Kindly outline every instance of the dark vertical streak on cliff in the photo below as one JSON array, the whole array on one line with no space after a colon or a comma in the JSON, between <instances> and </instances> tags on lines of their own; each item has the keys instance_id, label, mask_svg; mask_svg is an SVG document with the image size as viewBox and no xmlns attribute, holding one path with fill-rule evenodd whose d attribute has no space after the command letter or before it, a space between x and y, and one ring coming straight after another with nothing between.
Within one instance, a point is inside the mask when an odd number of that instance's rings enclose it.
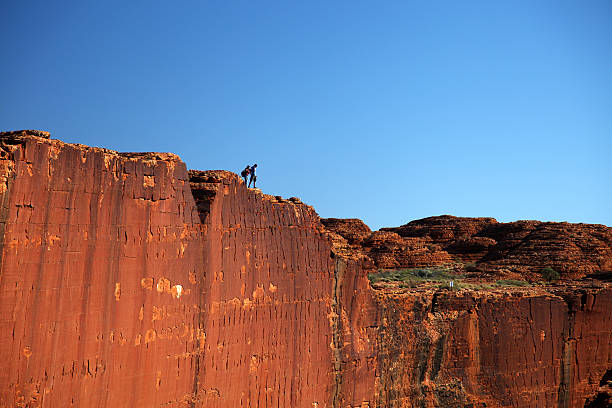
<instances>
[{"instance_id":1,"label":"dark vertical streak on cliff","mask_svg":"<svg viewBox=\"0 0 612 408\"><path fill-rule=\"evenodd\" d=\"M201 366L201 360L203 359L204 345L200 343L202 341L199 335L195 335L194 356L194 362L193 381L191 389L192 397L189 403L190 408L196 408L196 402L200 400L199 389L200 391L200 378L205 376L205 373L200 374ZM198 330L203 330L203 314L206 313L204 307L207 303L207 299L204 282L206 277L205 273L201 275L195 272L197 277L196 279L198 291L198 309L194 316L194 323L193 327L197 334ZM206 244L201 249L203 271L207 271L207 263L208 261ZM206 220L206 215L201 220Z\"/></svg>"},{"instance_id":2,"label":"dark vertical streak on cliff","mask_svg":"<svg viewBox=\"0 0 612 408\"><path fill-rule=\"evenodd\" d=\"M6 225L8 221L8 217L10 212L10 205L12 192L12 188L14 180L16 176L13 170L10 175L11 176L7 176L6 189L2 194L0 205L1 205L0 210L0 288L4 287L3 286L3 274L4 266L3 268L4 251L6 250L5 243L5 237Z\"/></svg>"},{"instance_id":3,"label":"dark vertical streak on cliff","mask_svg":"<svg viewBox=\"0 0 612 408\"><path fill-rule=\"evenodd\" d=\"M206 326L206 322L209 315L207 305L210 304L210 294L206 286L207 272L212 271L210 255L212 251L210 234L213 233L210 214L212 205L216 197L216 191L202 188L197 183L208 181L194 174L189 174L187 179L198 216L201 227L200 231L202 242L200 253L202 258L201 273L194 272L196 276L197 286L199 290L198 295L198 309L194 317L194 329L196 333L195 340L193 365L194 363L194 371L191 390L192 397L189 403L190 408L195 408L205 395L201 395L201 379L206 377L206 368L202 361L204 360L205 344L201 344L204 340L197 334L199 330L204 330Z\"/></svg>"},{"instance_id":4,"label":"dark vertical streak on cliff","mask_svg":"<svg viewBox=\"0 0 612 408\"><path fill-rule=\"evenodd\" d=\"M575 342L575 329L576 313L579 307L577 303L578 299L570 294L564 294L563 297L565 301L567 309L567 326L563 334L563 341L561 358L560 377L558 396L558 408L569 408L572 400L572 378L574 369L573 364L576 351Z\"/></svg>"},{"instance_id":5,"label":"dark vertical streak on cliff","mask_svg":"<svg viewBox=\"0 0 612 408\"><path fill-rule=\"evenodd\" d=\"M340 295L342 288L342 281L346 267L346 261L337 256L332 253L332 258L335 258L334 267L334 282L332 288L331 306L332 310L330 321L332 336L332 354L334 370L334 378L332 404L333 408L340 407L340 398L342 382L342 363L341 359L342 339L342 332Z\"/></svg>"}]
</instances>

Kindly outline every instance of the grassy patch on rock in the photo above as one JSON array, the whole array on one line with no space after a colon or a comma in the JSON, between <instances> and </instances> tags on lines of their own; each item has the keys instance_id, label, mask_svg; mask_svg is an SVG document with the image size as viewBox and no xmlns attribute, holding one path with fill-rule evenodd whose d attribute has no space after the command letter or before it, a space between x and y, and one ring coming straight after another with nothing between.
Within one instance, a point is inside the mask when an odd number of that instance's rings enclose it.
<instances>
[{"instance_id":1,"label":"grassy patch on rock","mask_svg":"<svg viewBox=\"0 0 612 408\"><path fill-rule=\"evenodd\" d=\"M399 287L415 287L423 283L431 283L448 284L448 282L459 280L464 276L452 273L452 270L447 268L413 268L409 269L389 270L382 270L377 273L369 274L368 277L372 284L380 282L386 283L391 282L399 282Z\"/></svg>"},{"instance_id":2,"label":"grassy patch on rock","mask_svg":"<svg viewBox=\"0 0 612 408\"><path fill-rule=\"evenodd\" d=\"M502 286L521 287L525 287L530 286L532 285L528 282L520 280L499 280L494 284L497 286Z\"/></svg>"},{"instance_id":3,"label":"grassy patch on rock","mask_svg":"<svg viewBox=\"0 0 612 408\"><path fill-rule=\"evenodd\" d=\"M431 267L429 268L417 268L386 270L380 270L376 273L369 274L368 277L371 284L375 284L379 287L396 288L415 288L424 285L434 286L439 289L460 290L458 289L471 290L488 290L499 289L505 287L529 287L533 285L528 282L521 280L506 279L498 280L494 282L482 282L464 281L466 275L455 273L452 268L444 267Z\"/></svg>"}]
</instances>

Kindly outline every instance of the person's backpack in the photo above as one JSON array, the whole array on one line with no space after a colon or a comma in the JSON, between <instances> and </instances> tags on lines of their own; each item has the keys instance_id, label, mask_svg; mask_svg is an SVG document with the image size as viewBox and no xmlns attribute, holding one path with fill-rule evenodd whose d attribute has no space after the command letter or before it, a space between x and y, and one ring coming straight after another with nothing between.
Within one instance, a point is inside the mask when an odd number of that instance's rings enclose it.
<instances>
[{"instance_id":1,"label":"person's backpack","mask_svg":"<svg viewBox=\"0 0 612 408\"><path fill-rule=\"evenodd\" d=\"M247 177L250 173L249 169L246 169L246 168L241 172L241 176L243 177Z\"/></svg>"}]
</instances>

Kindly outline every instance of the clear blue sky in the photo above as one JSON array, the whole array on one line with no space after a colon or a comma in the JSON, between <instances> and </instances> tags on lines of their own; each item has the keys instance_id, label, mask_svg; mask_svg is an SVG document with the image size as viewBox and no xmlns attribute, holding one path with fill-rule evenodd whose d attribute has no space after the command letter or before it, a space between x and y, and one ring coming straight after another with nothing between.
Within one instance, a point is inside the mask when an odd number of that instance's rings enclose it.
<instances>
[{"instance_id":1,"label":"clear blue sky","mask_svg":"<svg viewBox=\"0 0 612 408\"><path fill-rule=\"evenodd\" d=\"M491 216L501 221L531 219L612 224L612 1L327 1L25 1L3 2L0 30L0 130L31 128L51 131L54 138L122 151L169 151L179 154L190 168L241 170L247 163L259 163L259 185L265 193L297 197L314 206L322 217L361 218L374 229L432 215Z\"/></svg>"}]
</instances>

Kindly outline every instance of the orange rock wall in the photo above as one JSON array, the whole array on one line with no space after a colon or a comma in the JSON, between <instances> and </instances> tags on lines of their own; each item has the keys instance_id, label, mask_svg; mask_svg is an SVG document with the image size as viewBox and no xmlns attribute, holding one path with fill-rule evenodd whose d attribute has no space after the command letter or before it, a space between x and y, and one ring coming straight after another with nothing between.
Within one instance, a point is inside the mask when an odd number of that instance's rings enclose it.
<instances>
[{"instance_id":1,"label":"orange rock wall","mask_svg":"<svg viewBox=\"0 0 612 408\"><path fill-rule=\"evenodd\" d=\"M264 198L262 194L248 189L235 177L216 181L217 193L208 199L210 211L205 220L204 244L205 260L205 273L201 278L201 327L206 334L198 367L194 400L207 407L269 407L328 406L334 392L334 374L331 350L332 336L329 316L332 302L333 267L330 256L330 246L322 236L317 216L311 208L301 204L283 203Z\"/></svg>"},{"instance_id":2,"label":"orange rock wall","mask_svg":"<svg viewBox=\"0 0 612 408\"><path fill-rule=\"evenodd\" d=\"M379 359L381 363L377 392L378 407L434 407L438 406L479 407L583 407L587 398L595 395L604 374L612 365L612 289L535 296L518 293L461 294L445 293L380 295L379 300L382 309Z\"/></svg>"},{"instance_id":3,"label":"orange rock wall","mask_svg":"<svg viewBox=\"0 0 612 408\"><path fill-rule=\"evenodd\" d=\"M64 143L42 137L13 134L0 138L0 362L0 407L308 407L582 407L587 398L593 398L612 365L612 290L568 287L563 292L495 291L449 292L432 289L397 292L373 291L366 274L376 269L376 261L353 248L359 242L376 244L363 225L349 242L324 227L314 210L295 199L285 200L247 189L237 176L225 171L189 172L175 155L123 153ZM399 241L392 251L418 248ZM332 221L341 230L347 223Z\"/></svg>"},{"instance_id":4,"label":"orange rock wall","mask_svg":"<svg viewBox=\"0 0 612 408\"><path fill-rule=\"evenodd\" d=\"M223 172L192 172L192 188L204 221L205 275L201 277L202 330L206 333L193 400L211 407L306 407L359 406L370 401L374 385L375 310L372 295L361 267L363 259L346 259L332 254L332 246L313 209L303 204L263 195L255 190L247 190L235 175Z\"/></svg>"},{"instance_id":5,"label":"orange rock wall","mask_svg":"<svg viewBox=\"0 0 612 408\"><path fill-rule=\"evenodd\" d=\"M0 281L0 335L3 345L0 356L8 364L0 373L0 406L61 406L100 407L111 406L218 407L359 406L368 400L374 385L375 308L371 294L360 261L333 256L331 243L312 208L300 203L280 201L246 188L235 176L219 180L202 197L194 184L195 202L184 164L173 154L124 154L36 137L20 135L2 138L1 184L3 248Z\"/></svg>"},{"instance_id":6,"label":"orange rock wall","mask_svg":"<svg viewBox=\"0 0 612 408\"><path fill-rule=\"evenodd\" d=\"M336 392L330 406L335 407L375 407L374 393L379 363L377 356L378 346L378 318L379 312L376 302L365 273L371 266L371 261L361 258L347 257L337 253L333 256L335 260L335 269L333 296L333 311L331 315L334 338L333 350L336 375Z\"/></svg>"},{"instance_id":7,"label":"orange rock wall","mask_svg":"<svg viewBox=\"0 0 612 408\"><path fill-rule=\"evenodd\" d=\"M196 374L191 358L198 338L198 292L195 276L202 272L199 219L189 187L186 168L175 155L120 155L114 152L34 137L2 139L0 167L2 262L0 272L0 407L135 407L165 406L190 391Z\"/></svg>"}]
</instances>

